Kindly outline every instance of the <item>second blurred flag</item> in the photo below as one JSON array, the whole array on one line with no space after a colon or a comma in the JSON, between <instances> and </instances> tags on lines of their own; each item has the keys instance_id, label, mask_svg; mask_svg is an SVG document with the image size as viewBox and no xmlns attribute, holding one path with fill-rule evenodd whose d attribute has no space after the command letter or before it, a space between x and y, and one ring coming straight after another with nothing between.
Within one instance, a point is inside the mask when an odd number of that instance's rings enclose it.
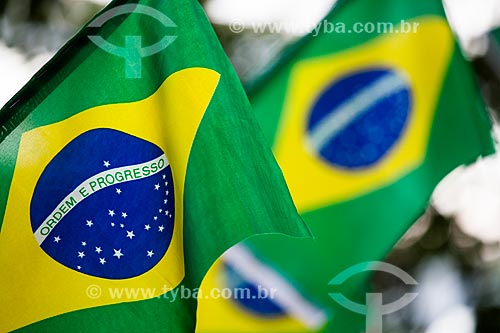
<instances>
[{"instance_id":1,"label":"second blurred flag","mask_svg":"<svg viewBox=\"0 0 500 333\"><path fill-rule=\"evenodd\" d=\"M241 299L201 299L198 312L200 332L305 332L318 331L352 333L364 330L364 317L350 312L334 302L328 295L333 289L328 282L346 268L367 261L382 260L396 242L424 210L437 183L454 168L493 151L489 122L471 68L462 56L446 20L440 0L426 0L418 2L354 0L340 2L319 26L319 36L309 35L290 50L250 93L252 104L283 171L297 207L317 238L313 241L275 240L252 240L245 243L246 249L270 268L239 272L256 288L262 283L269 286L269 276L281 275L280 281L289 281L285 292L279 290L283 284L278 282L274 308L266 300L249 302ZM205 287L229 287L231 283L230 264L214 266L205 283ZM365 301L367 275L335 290L360 303ZM304 313L315 308L316 321L304 320ZM216 276L226 276L216 283ZM239 313L236 326L234 313ZM297 316L297 309L306 309Z\"/></svg>"}]
</instances>

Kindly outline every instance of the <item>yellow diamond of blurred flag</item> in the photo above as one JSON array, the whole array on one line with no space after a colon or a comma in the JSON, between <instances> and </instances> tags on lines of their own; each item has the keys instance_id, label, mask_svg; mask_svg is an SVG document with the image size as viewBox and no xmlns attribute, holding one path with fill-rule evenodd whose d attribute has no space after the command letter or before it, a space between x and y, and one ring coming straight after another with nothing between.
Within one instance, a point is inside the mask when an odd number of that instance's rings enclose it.
<instances>
[{"instance_id":1,"label":"yellow diamond of blurred flag","mask_svg":"<svg viewBox=\"0 0 500 333\"><path fill-rule=\"evenodd\" d=\"M422 17L408 24L418 23L418 34L406 34L382 35L372 41L342 52L302 61L296 64L289 80L288 95L285 101L283 118L275 140L275 154L283 168L287 171L288 183L298 208L303 211L316 209L333 202L343 201L370 191L391 182L416 167L423 161L440 89L452 54L454 40L445 20L434 17ZM386 121L386 129L381 123L369 129L362 116ZM341 137L347 126L360 127L354 129L360 137ZM378 114L365 114L378 106L380 110ZM325 182L336 186L317 186ZM318 90L324 93L318 97ZM363 145L363 139L369 142ZM336 138L338 142L330 142ZM341 148L336 150L335 144Z\"/></svg>"},{"instance_id":2,"label":"yellow diamond of blurred flag","mask_svg":"<svg viewBox=\"0 0 500 333\"><path fill-rule=\"evenodd\" d=\"M151 0L124 4L114 2L76 36L0 112L0 175L0 298L4 305L0 309L0 332L156 332L160 331L187 332L195 330L195 298L177 299L179 289L195 290L211 264L228 247L255 233L283 233L298 237L310 235L294 206L281 173L253 118L243 90L198 3L190 0L160 1Z\"/></svg>"},{"instance_id":3,"label":"yellow diamond of blurred flag","mask_svg":"<svg viewBox=\"0 0 500 333\"><path fill-rule=\"evenodd\" d=\"M252 106L282 168L296 206L316 238L302 241L256 239L244 242L257 259L269 266L291 285L327 315L325 327L306 326L294 328L270 326L269 332L330 332L357 333L365 330L365 317L342 307L328 294L340 293L350 300L362 302L366 297L369 274L365 274L341 286L332 286L328 283L344 270L362 263L382 260L413 222L424 212L436 184L448 173L456 167L493 152L490 123L470 65L462 56L446 20L441 0L426 0L415 2L391 0L340 0L315 31L288 49L272 68L251 86L249 93ZM212 300L202 300L198 311L201 319L198 325L199 332L254 332L270 316L233 305L248 314L245 329L230 329L226 312L212 313L209 324L202 312L212 309ZM252 307L265 309L267 303L263 302ZM255 281L262 281L265 276L258 276Z\"/></svg>"}]
</instances>

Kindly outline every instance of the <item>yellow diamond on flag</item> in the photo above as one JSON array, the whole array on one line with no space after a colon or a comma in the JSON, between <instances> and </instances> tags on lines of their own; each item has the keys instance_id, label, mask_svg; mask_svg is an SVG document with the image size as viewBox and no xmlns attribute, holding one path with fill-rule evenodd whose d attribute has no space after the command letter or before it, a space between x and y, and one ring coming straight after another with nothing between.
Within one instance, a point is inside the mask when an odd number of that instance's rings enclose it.
<instances>
[{"instance_id":1,"label":"yellow diamond on flag","mask_svg":"<svg viewBox=\"0 0 500 333\"><path fill-rule=\"evenodd\" d=\"M0 331L9 331L40 320L68 312L94 307L138 300L142 296L125 298L118 297L110 292L117 288L139 289L148 287L152 294L149 298L158 296L178 286L184 277L183 230L183 209L184 185L189 155L198 127L219 83L220 74L207 68L190 68L173 73L151 97L138 102L99 106L82 112L63 121L29 131L22 136L17 164L13 179L6 211L6 222L0 235L0 263L4 270L0 281L9 287L0 292L0 298L10 306L0 309ZM113 156L98 165L103 171L81 183L57 207L44 221L40 227L30 228L39 210L32 206L47 197L35 198L37 189L50 165L69 147L79 150L79 164L85 169L92 169L86 147L79 138L90 136L96 154L113 134L128 141L124 144L113 145L112 151L131 157L131 145L140 140L139 148L154 145L162 155L148 163L113 169ZM145 190L160 195L160 205L165 198L175 203L175 215L158 212L155 220L152 216L144 217L144 225L150 220L151 238L141 237L137 226L132 226L131 220L146 209L140 205L142 191L127 194L135 205L128 206L127 211L119 211L114 208L120 205L116 199L107 201L107 206L89 210L91 198L117 184L123 189L130 183L140 184L156 173L159 179L150 184L145 183ZM81 209L88 217L76 225L63 219L71 210ZM36 298L36 304L27 312L17 298ZM89 260L93 255L103 265L98 268L112 267L107 271L97 271ZM109 266L115 263L126 262L129 257L133 260L124 267L123 276L117 276L118 266ZM56 172L45 187L52 187L63 180ZM154 260L152 265L133 271L133 265ZM74 230L81 229L76 235L60 234L63 227ZM173 186L165 181L167 166L171 171ZM83 233L97 228L107 231L91 235ZM57 170L61 174L70 160L64 156L62 167ZM115 198L127 196L126 190L115 192ZM33 272L37 272L37 284L32 281ZM143 243L144 249L140 252L136 242ZM190 101L189 113L185 111L186 101ZM133 244L132 238L136 244L127 252L126 246ZM61 303L69 294L71 298ZM151 196L142 200L152 201Z\"/></svg>"}]
</instances>

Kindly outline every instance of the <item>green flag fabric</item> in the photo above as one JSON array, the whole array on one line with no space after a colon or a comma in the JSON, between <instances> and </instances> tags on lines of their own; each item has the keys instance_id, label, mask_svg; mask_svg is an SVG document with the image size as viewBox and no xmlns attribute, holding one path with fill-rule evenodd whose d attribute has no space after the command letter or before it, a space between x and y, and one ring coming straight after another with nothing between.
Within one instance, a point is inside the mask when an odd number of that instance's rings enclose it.
<instances>
[{"instance_id":1,"label":"green flag fabric","mask_svg":"<svg viewBox=\"0 0 500 333\"><path fill-rule=\"evenodd\" d=\"M195 323L196 289L213 261L226 249L243 239L258 233L282 233L298 237L309 236L309 231L297 213L281 173L251 111L244 91L198 2L193 0L114 1L70 41L0 112L0 286L0 332L193 332Z\"/></svg>"},{"instance_id":2,"label":"green flag fabric","mask_svg":"<svg viewBox=\"0 0 500 333\"><path fill-rule=\"evenodd\" d=\"M232 330L225 312L213 310L224 299L201 301L199 311L199 332L253 332L252 328L267 326L270 332L324 331L328 332L357 333L365 330L365 316L345 308L330 297L330 293L340 293L355 303L366 304L366 283L369 273L359 274L340 286L330 283L337 275L355 265L382 260L407 229L424 211L435 186L448 173L461 164L474 162L477 158L493 151L489 121L470 66L462 56L446 20L441 1L350 0L340 2L319 26L319 34L312 33L290 48L271 70L253 85L249 94L251 103L268 140L283 171L297 208L315 236L314 240L294 241L283 239L272 241L263 239L245 241L246 247L267 266L278 272L321 312L327 310L328 322L320 328L300 320L302 328L287 321L285 326L280 326L286 318L302 319L294 310L293 300L284 298L276 299L272 308L269 304L231 300L240 318L246 319L245 329ZM246 274L247 282L264 281L262 277ZM219 271L228 267L217 265Z\"/></svg>"},{"instance_id":3,"label":"green flag fabric","mask_svg":"<svg viewBox=\"0 0 500 333\"><path fill-rule=\"evenodd\" d=\"M492 36L495 38L496 38L497 41L500 41L500 28L497 27L497 28L492 31L491 32Z\"/></svg>"}]
</instances>

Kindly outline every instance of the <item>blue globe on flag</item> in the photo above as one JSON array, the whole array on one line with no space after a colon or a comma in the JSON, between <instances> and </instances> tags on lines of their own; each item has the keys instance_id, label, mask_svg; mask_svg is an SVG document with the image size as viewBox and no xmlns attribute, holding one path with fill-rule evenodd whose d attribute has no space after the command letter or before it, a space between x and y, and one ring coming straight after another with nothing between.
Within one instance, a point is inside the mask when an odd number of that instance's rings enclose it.
<instances>
[{"instance_id":1,"label":"blue globe on flag","mask_svg":"<svg viewBox=\"0 0 500 333\"><path fill-rule=\"evenodd\" d=\"M84 133L77 137L61 150L45 168L37 183L32 199L30 209L31 223L35 238L45 252L55 260L69 268L87 275L110 279L125 279L139 276L156 266L168 250L173 234L175 211L172 171L165 153L156 145L141 139L113 129L96 129Z\"/></svg>"},{"instance_id":2,"label":"blue globe on flag","mask_svg":"<svg viewBox=\"0 0 500 333\"><path fill-rule=\"evenodd\" d=\"M400 139L407 124L412 107L412 93L410 85L406 77L400 72L384 68L373 68L347 74L329 85L316 100L308 119L306 139L308 147L316 154L329 164L346 169L359 169L371 167L381 160Z\"/></svg>"}]
</instances>

